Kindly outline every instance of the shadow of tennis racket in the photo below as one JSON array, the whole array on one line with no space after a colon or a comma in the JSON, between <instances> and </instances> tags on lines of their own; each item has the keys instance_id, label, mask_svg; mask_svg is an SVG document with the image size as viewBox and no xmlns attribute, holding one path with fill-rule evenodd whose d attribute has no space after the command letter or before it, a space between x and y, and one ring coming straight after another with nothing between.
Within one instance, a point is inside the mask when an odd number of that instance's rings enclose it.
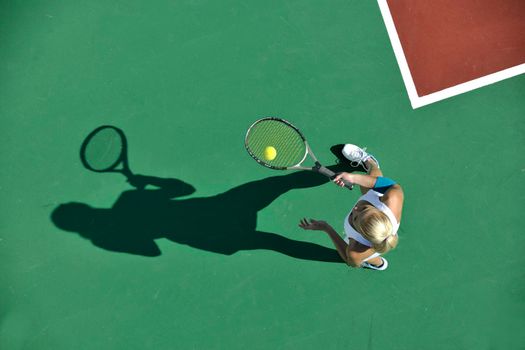
<instances>
[{"instance_id":1,"label":"shadow of tennis racket","mask_svg":"<svg viewBox=\"0 0 525 350\"><path fill-rule=\"evenodd\" d=\"M128 159L128 145L126 137L123 131L115 126L108 125L104 125L95 129L86 137L81 146L80 153L80 159L85 168L91 171L99 173L106 173L110 172L123 174L129 183L138 188L143 187L142 184L136 183L135 176L130 169Z\"/></svg>"}]
</instances>

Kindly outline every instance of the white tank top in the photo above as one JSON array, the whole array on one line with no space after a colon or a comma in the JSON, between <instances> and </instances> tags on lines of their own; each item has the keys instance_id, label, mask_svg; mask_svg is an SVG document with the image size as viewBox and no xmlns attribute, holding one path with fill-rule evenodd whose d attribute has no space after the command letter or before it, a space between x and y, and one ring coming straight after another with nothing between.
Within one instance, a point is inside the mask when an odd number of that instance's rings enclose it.
<instances>
[{"instance_id":1,"label":"white tank top","mask_svg":"<svg viewBox=\"0 0 525 350\"><path fill-rule=\"evenodd\" d=\"M380 198L384 195L380 193L373 190L369 190L369 191L358 199L358 202L363 200L370 203L376 208L382 212L387 215L391 222L393 227L394 234L397 234L398 229L400 224L398 222L390 208L387 205L380 201ZM350 212L345 218L344 224L345 240L348 244L350 238L351 238L364 245L372 248L372 244L350 225L349 220Z\"/></svg>"}]
</instances>

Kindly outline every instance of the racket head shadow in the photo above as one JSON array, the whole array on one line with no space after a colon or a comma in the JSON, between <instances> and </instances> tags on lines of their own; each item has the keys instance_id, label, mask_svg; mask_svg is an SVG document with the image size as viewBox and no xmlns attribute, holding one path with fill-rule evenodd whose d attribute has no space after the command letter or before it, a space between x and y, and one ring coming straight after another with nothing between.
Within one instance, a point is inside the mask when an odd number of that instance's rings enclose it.
<instances>
[{"instance_id":1,"label":"racket head shadow","mask_svg":"<svg viewBox=\"0 0 525 350\"><path fill-rule=\"evenodd\" d=\"M81 146L80 153L80 159L85 168L95 172L123 172L126 176L131 174L127 162L127 141L124 132L120 129L114 126L108 125L104 125L95 129L86 137ZM122 163L123 169L116 169Z\"/></svg>"},{"instance_id":2,"label":"racket head shadow","mask_svg":"<svg viewBox=\"0 0 525 350\"><path fill-rule=\"evenodd\" d=\"M289 122L281 118L273 117L266 117L256 121L249 127L245 137L245 147L250 156L260 164L269 168L280 170L290 169L299 166L306 158L308 151L306 140L302 133L293 125ZM272 146L276 151L275 159L267 159L265 156L265 149Z\"/></svg>"}]
</instances>

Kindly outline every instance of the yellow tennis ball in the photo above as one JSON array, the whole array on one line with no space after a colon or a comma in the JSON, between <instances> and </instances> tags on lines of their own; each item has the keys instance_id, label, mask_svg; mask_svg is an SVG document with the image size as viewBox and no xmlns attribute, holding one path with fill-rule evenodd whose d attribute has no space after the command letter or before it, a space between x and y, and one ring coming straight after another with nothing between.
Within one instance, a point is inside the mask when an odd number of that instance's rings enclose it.
<instances>
[{"instance_id":1,"label":"yellow tennis ball","mask_svg":"<svg viewBox=\"0 0 525 350\"><path fill-rule=\"evenodd\" d=\"M269 146L265 148L264 153L264 158L269 161L273 160L276 158L277 154L277 152L275 148L271 146Z\"/></svg>"}]
</instances>

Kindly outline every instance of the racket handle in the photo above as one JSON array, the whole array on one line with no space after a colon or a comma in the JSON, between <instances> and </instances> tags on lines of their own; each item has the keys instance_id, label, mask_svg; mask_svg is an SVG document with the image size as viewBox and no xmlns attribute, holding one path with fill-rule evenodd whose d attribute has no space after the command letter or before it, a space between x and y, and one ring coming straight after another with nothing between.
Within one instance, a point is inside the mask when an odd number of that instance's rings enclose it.
<instances>
[{"instance_id":1,"label":"racket handle","mask_svg":"<svg viewBox=\"0 0 525 350\"><path fill-rule=\"evenodd\" d=\"M334 172L318 163L316 163L316 165L314 168L314 170L326 176L332 180L336 175ZM344 183L344 187L348 188L350 190L354 189L353 188L353 184L343 179L342 180Z\"/></svg>"}]
</instances>

